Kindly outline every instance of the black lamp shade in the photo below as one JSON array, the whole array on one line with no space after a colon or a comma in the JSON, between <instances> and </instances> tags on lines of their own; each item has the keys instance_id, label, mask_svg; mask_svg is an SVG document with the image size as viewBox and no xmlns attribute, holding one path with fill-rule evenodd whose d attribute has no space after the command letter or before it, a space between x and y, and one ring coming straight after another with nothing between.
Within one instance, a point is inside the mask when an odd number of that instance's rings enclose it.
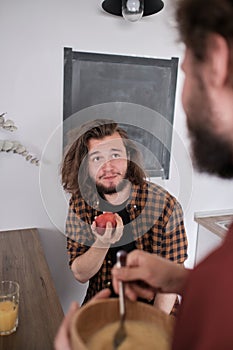
<instances>
[{"instance_id":1,"label":"black lamp shade","mask_svg":"<svg viewBox=\"0 0 233 350\"><path fill-rule=\"evenodd\" d=\"M162 0L144 0L144 9L143 16L147 16L152 15L162 10L164 6L164 4ZM122 1L120 0L104 0L102 4L102 8L107 12L114 15L121 16L122 16Z\"/></svg>"}]
</instances>

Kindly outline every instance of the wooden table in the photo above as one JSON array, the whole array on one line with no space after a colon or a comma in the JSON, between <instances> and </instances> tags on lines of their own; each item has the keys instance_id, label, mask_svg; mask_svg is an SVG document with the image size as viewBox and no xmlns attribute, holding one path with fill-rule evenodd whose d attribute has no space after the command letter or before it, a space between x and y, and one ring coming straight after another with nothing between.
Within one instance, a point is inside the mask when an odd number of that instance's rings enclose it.
<instances>
[{"instance_id":1,"label":"wooden table","mask_svg":"<svg viewBox=\"0 0 233 350\"><path fill-rule=\"evenodd\" d=\"M0 350L53 350L53 343L55 335L64 315L52 279L43 251L39 238L38 233L36 229L23 229L19 230L0 232L0 265L1 267L0 280L16 280L20 285L19 325L16 332L7 336L0 336Z\"/></svg>"}]
</instances>

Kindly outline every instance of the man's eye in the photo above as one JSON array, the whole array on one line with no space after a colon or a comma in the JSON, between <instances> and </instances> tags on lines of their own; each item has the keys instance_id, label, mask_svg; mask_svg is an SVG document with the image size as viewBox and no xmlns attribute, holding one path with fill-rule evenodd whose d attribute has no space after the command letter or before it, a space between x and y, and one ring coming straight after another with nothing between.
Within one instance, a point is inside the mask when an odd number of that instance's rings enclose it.
<instances>
[{"instance_id":1,"label":"man's eye","mask_svg":"<svg viewBox=\"0 0 233 350\"><path fill-rule=\"evenodd\" d=\"M95 157L91 159L93 160L91 161L95 162L99 162L100 161L100 157Z\"/></svg>"},{"instance_id":2,"label":"man's eye","mask_svg":"<svg viewBox=\"0 0 233 350\"><path fill-rule=\"evenodd\" d=\"M119 155L121 154L116 153L114 154L112 154L112 158L114 159L122 157Z\"/></svg>"}]
</instances>

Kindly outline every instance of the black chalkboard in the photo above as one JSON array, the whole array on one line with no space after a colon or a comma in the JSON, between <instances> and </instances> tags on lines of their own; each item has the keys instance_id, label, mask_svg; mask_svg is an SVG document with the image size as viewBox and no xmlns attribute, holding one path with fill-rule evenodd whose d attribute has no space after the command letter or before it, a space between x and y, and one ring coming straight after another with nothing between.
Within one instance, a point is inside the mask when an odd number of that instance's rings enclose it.
<instances>
[{"instance_id":1,"label":"black chalkboard","mask_svg":"<svg viewBox=\"0 0 233 350\"><path fill-rule=\"evenodd\" d=\"M121 119L121 123L127 130L131 138L138 142L142 147L142 151L146 170L149 176L160 176L167 179L169 178L169 171L171 150L172 132L178 62L178 58L162 59L128 56L114 55L74 51L70 48L64 48L64 88L63 117L64 121L75 113L83 110L91 106L103 104L114 103L118 106L130 105L134 108L123 117L124 109L122 109L122 117L125 121ZM139 106L146 107L148 111L154 112L155 117L154 120L146 117L145 109L141 110L141 114L137 117L137 122L133 121L135 116L135 106ZM109 119L117 119L113 111L113 115L109 115ZM166 120L166 122L161 122L161 118Z\"/></svg>"}]
</instances>

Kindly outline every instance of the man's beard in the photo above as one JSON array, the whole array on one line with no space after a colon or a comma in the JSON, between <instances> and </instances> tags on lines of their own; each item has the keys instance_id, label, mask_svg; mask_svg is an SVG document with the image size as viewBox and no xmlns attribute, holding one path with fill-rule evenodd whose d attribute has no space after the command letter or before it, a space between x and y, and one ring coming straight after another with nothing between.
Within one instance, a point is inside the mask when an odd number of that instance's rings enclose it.
<instances>
[{"instance_id":1,"label":"man's beard","mask_svg":"<svg viewBox=\"0 0 233 350\"><path fill-rule=\"evenodd\" d=\"M117 193L121 191L128 185L129 181L130 180L124 179L117 185L111 186L104 186L103 184L97 183L95 184L97 192L103 197L105 196L103 195L109 195Z\"/></svg>"},{"instance_id":2,"label":"man's beard","mask_svg":"<svg viewBox=\"0 0 233 350\"><path fill-rule=\"evenodd\" d=\"M187 121L189 133L191 138L194 166L201 172L206 172L218 175L223 178L233 178L233 146L229 141L225 140L215 133L213 125L209 125L207 121L211 121L211 116L213 116L214 112L211 107L210 102L204 91L201 92L204 92L204 96L202 95L202 102L194 98L189 109Z\"/></svg>"}]
</instances>

